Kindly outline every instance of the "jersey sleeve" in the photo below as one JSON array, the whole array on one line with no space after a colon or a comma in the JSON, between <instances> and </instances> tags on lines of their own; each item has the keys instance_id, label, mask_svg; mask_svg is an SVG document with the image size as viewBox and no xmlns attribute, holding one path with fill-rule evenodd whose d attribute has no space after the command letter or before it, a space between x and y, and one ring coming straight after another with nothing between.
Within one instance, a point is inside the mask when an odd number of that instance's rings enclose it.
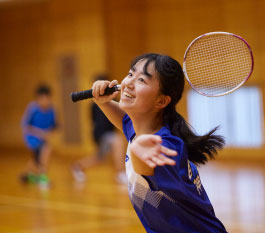
<instances>
[{"instance_id":1,"label":"jersey sleeve","mask_svg":"<svg viewBox=\"0 0 265 233\"><path fill-rule=\"evenodd\" d=\"M172 136L168 136L162 137L162 145L170 149L177 151L177 156L169 156L168 158L175 160L176 164L173 166L169 165L161 166L157 166L154 170L154 175L150 176L143 176L148 183L152 191L161 191L173 198L179 198L183 192L182 184L181 179L188 179L187 166L187 155L185 149L184 142L180 139L176 137L171 135Z\"/></svg>"},{"instance_id":2,"label":"jersey sleeve","mask_svg":"<svg viewBox=\"0 0 265 233\"><path fill-rule=\"evenodd\" d=\"M30 103L27 107L23 115L21 123L22 128L24 129L25 127L30 125L32 120L32 117L34 113L35 108L35 104L34 103Z\"/></svg>"},{"instance_id":3,"label":"jersey sleeve","mask_svg":"<svg viewBox=\"0 0 265 233\"><path fill-rule=\"evenodd\" d=\"M128 142L132 140L135 135L135 133L132 122L131 120L127 114L125 114L125 116L123 118L122 122L123 128L123 132L126 137L126 138Z\"/></svg>"}]
</instances>

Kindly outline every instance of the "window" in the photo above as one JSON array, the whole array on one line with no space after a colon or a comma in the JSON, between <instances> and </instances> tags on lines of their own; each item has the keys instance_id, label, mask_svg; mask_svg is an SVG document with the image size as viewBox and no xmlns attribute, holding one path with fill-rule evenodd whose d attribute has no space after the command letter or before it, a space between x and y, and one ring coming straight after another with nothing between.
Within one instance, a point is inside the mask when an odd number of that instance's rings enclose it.
<instances>
[{"instance_id":1,"label":"window","mask_svg":"<svg viewBox=\"0 0 265 233\"><path fill-rule=\"evenodd\" d=\"M263 143L263 118L262 97L260 91L257 87L243 87L228 95L220 97L206 97L199 94L192 90L189 91L188 96L188 110L189 122L197 134L201 135L206 133L214 127L219 126L218 134L223 135L226 141L226 146L233 147L260 147Z\"/></svg>"}]
</instances>

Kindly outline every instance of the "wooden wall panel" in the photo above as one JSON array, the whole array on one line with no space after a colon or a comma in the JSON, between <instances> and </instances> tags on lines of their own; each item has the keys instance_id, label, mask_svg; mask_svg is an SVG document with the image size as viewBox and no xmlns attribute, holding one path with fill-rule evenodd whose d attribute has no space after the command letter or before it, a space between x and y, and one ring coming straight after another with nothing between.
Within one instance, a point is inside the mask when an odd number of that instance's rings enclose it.
<instances>
[{"instance_id":1,"label":"wooden wall panel","mask_svg":"<svg viewBox=\"0 0 265 233\"><path fill-rule=\"evenodd\" d=\"M142 53L145 52L146 32L146 27L145 16L146 6L145 1L137 1L133 0L121 1L114 1L104 0L104 9L105 29L107 45L107 65L112 79L116 79L120 81L127 75L129 68L130 62L133 58Z\"/></svg>"}]
</instances>

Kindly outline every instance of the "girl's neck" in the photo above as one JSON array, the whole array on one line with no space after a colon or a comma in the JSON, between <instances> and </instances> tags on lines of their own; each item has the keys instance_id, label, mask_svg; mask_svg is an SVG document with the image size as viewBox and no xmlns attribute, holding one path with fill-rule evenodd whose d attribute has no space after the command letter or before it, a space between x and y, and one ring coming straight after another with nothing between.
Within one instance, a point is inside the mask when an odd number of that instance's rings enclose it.
<instances>
[{"instance_id":1,"label":"girl's neck","mask_svg":"<svg viewBox=\"0 0 265 233\"><path fill-rule=\"evenodd\" d=\"M163 125L162 114L160 113L147 113L145 114L137 114L129 115L133 123L134 131L135 129L136 136L139 136L143 134L153 134L160 130L160 129Z\"/></svg>"}]
</instances>

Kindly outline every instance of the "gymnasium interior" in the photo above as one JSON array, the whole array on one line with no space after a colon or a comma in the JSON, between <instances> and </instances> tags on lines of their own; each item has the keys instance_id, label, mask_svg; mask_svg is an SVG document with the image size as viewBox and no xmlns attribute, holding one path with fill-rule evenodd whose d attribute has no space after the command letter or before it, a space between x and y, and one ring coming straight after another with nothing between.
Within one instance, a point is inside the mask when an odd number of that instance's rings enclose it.
<instances>
[{"instance_id":1,"label":"gymnasium interior","mask_svg":"<svg viewBox=\"0 0 265 233\"><path fill-rule=\"evenodd\" d=\"M13 233L144 233L145 231L130 202L126 185L120 184L115 178L114 162L111 155L101 164L86 170L86 182L76 182L72 175L71 166L77 160L90 155L95 151L96 145L92 137L93 123L90 115L91 99L73 103L69 93L91 89L96 74L107 73L111 80L116 80L120 83L128 73L132 59L141 54L151 52L165 54L173 57L182 64L185 51L191 41L202 34L218 31L230 32L240 36L248 42L252 50L254 59L254 69L252 75L242 87L233 93L226 96L216 97L205 97L194 92L186 81L183 97L176 108L194 128L198 132L208 131L215 126L220 125L220 133L226 137L226 146L218 155L216 159L198 167L202 183L214 208L216 216L221 220L229 233L265 233L265 154L264 131L265 87L265 0L257 0L113 0L0 0L0 104L0 233ZM20 181L19 177L32 155L23 141L21 122L23 114L27 106L34 98L34 91L41 82L50 85L58 124L56 131L51 135L52 153L49 161L48 172L51 182L50 188L42 189L35 184L25 184ZM125 153L120 159L125 160Z\"/></svg>"}]
</instances>

